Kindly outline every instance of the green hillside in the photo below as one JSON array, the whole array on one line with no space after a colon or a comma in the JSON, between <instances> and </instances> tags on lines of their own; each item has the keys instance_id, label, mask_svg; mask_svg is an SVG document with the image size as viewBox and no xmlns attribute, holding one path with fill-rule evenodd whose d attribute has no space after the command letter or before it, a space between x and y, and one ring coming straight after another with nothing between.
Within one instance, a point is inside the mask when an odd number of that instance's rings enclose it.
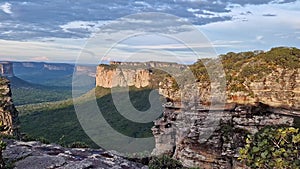
<instances>
[{"instance_id":1,"label":"green hillside","mask_svg":"<svg viewBox=\"0 0 300 169\"><path fill-rule=\"evenodd\" d=\"M31 104L36 103L49 102L68 99L69 98L71 98L71 87L57 87L45 86L37 84L34 84L23 80L19 78L14 76L9 78L14 102L15 105L20 105Z\"/></svg>"},{"instance_id":2,"label":"green hillside","mask_svg":"<svg viewBox=\"0 0 300 169\"><path fill-rule=\"evenodd\" d=\"M273 48L269 51L266 52L262 51L253 51L236 53L232 52L218 56L223 65L224 70L226 75L227 85L227 90L232 91L244 91L246 90L242 84L246 81L255 81L260 79L266 75L279 68L287 70L295 69L300 68L300 49L295 48L281 47L276 47L278 48ZM206 68L203 63L208 63L207 66L213 66L214 60L208 59L202 59L191 65L190 64L190 68L196 77L200 81L209 81L209 77Z\"/></svg>"},{"instance_id":3,"label":"green hillside","mask_svg":"<svg viewBox=\"0 0 300 169\"><path fill-rule=\"evenodd\" d=\"M86 143L91 147L97 147L84 132L81 127L78 120L71 100L67 101L63 101L54 103L48 103L22 106L17 107L20 112L21 132L25 133L31 137L37 138L42 137L52 142L68 145L78 141ZM152 122L143 124L144 123L135 123L125 118L119 114L114 105L109 89L97 88L96 91L98 97L97 102L100 109L107 122L117 131L125 135L132 137L152 137L151 127L154 125ZM131 88L129 94L132 103L137 110L144 111L150 107L149 96L150 89L139 89ZM82 104L88 104L89 97L87 95L82 97ZM123 95L124 91L120 90L118 94ZM158 106L158 110L162 111L162 108ZM91 119L91 123L96 122Z\"/></svg>"}]
</instances>

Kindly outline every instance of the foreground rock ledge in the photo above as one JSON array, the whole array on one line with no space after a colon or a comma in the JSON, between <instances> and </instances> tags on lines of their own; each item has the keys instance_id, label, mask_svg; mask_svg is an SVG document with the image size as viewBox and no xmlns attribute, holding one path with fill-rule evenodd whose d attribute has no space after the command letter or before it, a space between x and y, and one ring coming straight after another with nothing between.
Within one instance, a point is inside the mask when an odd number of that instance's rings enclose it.
<instances>
[{"instance_id":1,"label":"foreground rock ledge","mask_svg":"<svg viewBox=\"0 0 300 169\"><path fill-rule=\"evenodd\" d=\"M25 142L13 140L6 140L7 144L6 150L4 150L3 155L7 162L13 164L15 169L54 169L86 169L84 168L94 169L147 169L148 167L141 164L129 161L123 157L112 153L112 152L101 149L93 150L94 149L71 148L65 148L58 145L52 144L48 145L33 141L31 142Z\"/></svg>"}]
</instances>

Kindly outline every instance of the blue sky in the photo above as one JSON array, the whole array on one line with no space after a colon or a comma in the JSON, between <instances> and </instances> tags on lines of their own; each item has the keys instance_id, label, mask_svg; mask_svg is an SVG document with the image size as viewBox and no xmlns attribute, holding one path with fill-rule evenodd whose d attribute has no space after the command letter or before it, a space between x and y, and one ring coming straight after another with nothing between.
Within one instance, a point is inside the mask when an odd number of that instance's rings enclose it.
<instances>
[{"instance_id":1,"label":"blue sky","mask_svg":"<svg viewBox=\"0 0 300 169\"><path fill-rule=\"evenodd\" d=\"M113 44L108 41L115 41L128 34L119 33L132 29L140 31L165 33L160 30L168 31L172 30L160 28L176 28L175 33L181 33L187 30L183 25L192 24L199 32L194 38L192 33L185 39L189 42L193 42L190 46L196 46L198 52L208 47L202 44L202 40L196 41L192 39L202 35L207 38L206 43L213 47L217 54L222 54L230 51L267 50L276 46L287 46L300 47L300 0L181 0L97 0L31 0L27 1L15 0L0 0L0 60L15 60L61 62L73 62L80 56L86 63L94 63L95 58L106 60L127 60L121 57L131 55L133 58L137 55L145 57L155 60L155 56L162 55L171 55L167 52L174 52L182 56L183 62L193 62L195 58L187 56L187 50L172 39L155 35L131 36L117 45L110 55L106 55L105 51ZM163 17L154 17L150 19L141 15L133 16L143 12L158 12L173 15L179 18L175 22L171 22ZM99 39L93 49L88 44L95 35ZM131 27L138 22L142 29ZM210 57L210 54L203 52L203 57ZM102 35L104 29L110 36ZM94 57L85 56L84 52L88 53ZM131 15L128 19L119 19ZM137 48L140 50L132 50L132 47ZM172 57L165 57L169 61ZM121 22L115 25L116 20Z\"/></svg>"}]
</instances>

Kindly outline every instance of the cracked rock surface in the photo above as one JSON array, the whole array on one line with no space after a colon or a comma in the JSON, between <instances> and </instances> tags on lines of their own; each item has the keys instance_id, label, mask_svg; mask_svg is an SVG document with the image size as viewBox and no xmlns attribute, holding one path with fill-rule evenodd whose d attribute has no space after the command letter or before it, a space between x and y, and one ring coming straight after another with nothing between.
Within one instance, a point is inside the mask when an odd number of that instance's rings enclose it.
<instances>
[{"instance_id":1,"label":"cracked rock surface","mask_svg":"<svg viewBox=\"0 0 300 169\"><path fill-rule=\"evenodd\" d=\"M117 155L112 152L101 149L94 149L72 148L65 148L58 145L52 144L47 145L42 143L33 141L31 142L25 142L13 140L6 140L7 144L7 148L3 152L3 156L7 162L13 164L15 169L80 169L143 169L147 169L148 167L138 163L130 161L121 156Z\"/></svg>"}]
</instances>

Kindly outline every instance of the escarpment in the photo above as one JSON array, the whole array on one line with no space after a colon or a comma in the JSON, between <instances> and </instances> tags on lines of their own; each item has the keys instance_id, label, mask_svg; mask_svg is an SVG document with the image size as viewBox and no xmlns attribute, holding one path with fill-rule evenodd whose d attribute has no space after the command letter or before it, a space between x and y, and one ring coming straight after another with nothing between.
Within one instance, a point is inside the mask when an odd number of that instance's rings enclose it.
<instances>
[{"instance_id":1,"label":"escarpment","mask_svg":"<svg viewBox=\"0 0 300 169\"><path fill-rule=\"evenodd\" d=\"M3 125L4 125L7 130L6 129L3 133L5 134L17 136L19 135L18 126L19 121L18 118L18 112L15 107L12 101L11 94L10 84L8 80L2 77L0 77L0 120L2 124Z\"/></svg>"},{"instance_id":2,"label":"escarpment","mask_svg":"<svg viewBox=\"0 0 300 169\"><path fill-rule=\"evenodd\" d=\"M10 77L14 76L13 68L13 64L10 62L0 62L0 76L5 76Z\"/></svg>"},{"instance_id":3,"label":"escarpment","mask_svg":"<svg viewBox=\"0 0 300 169\"><path fill-rule=\"evenodd\" d=\"M197 81L185 84L175 88L175 82L173 78L168 77L161 81L159 91L168 101L165 105L165 110L162 118L155 121L155 125L152 129L156 142L156 148L151 152L155 155L168 154L174 158L182 162L184 166L193 167L199 167L207 169L232 168L248 168L237 160L239 149L245 145L244 141L247 134L254 134L264 127L281 125L290 126L294 125L294 119L300 117L300 94L299 90L300 80L300 50L293 48L275 48L268 52L261 52L259 53L251 52L235 54L236 53L230 53L221 57L226 75L226 88L224 92L226 98L223 103L214 102L212 98L211 90L216 84L209 81L209 76L206 71L202 71L205 67L200 61L190 66L191 70L197 75ZM193 88L195 92L185 93Z\"/></svg>"},{"instance_id":4,"label":"escarpment","mask_svg":"<svg viewBox=\"0 0 300 169\"><path fill-rule=\"evenodd\" d=\"M104 66L98 66L97 69L96 81L96 85L99 86L106 88L121 87L134 86L138 88L149 86L150 78L150 73L148 70L142 69L124 69L118 68L112 69L108 69Z\"/></svg>"},{"instance_id":5,"label":"escarpment","mask_svg":"<svg viewBox=\"0 0 300 169\"><path fill-rule=\"evenodd\" d=\"M171 68L178 70L182 70L186 66L175 63L159 62L110 62L110 65L106 65L102 64L97 67L96 76L96 86L107 88L133 86L137 88L150 87L157 86L158 82L160 79L159 75Z\"/></svg>"},{"instance_id":6,"label":"escarpment","mask_svg":"<svg viewBox=\"0 0 300 169\"><path fill-rule=\"evenodd\" d=\"M199 93L198 97L200 102L209 104L211 101L211 89L220 83L224 80L226 84L226 88L224 92L226 96L226 103L252 104L253 105L258 102L266 104L270 106L291 109L300 110L300 50L295 48L275 48L267 52L261 52L257 53L253 52L233 53L229 53L225 55L221 55L219 59L223 64L223 68L226 78L221 78L215 83L210 81L210 75L206 72L207 68L211 68L208 63L205 67L201 60L188 67L195 75L197 82L190 84L198 87ZM182 86L174 90L174 81L170 77L160 83L160 93L166 97L179 102L186 98L182 98L182 92L186 87ZM215 60L211 60L212 64Z\"/></svg>"}]
</instances>

